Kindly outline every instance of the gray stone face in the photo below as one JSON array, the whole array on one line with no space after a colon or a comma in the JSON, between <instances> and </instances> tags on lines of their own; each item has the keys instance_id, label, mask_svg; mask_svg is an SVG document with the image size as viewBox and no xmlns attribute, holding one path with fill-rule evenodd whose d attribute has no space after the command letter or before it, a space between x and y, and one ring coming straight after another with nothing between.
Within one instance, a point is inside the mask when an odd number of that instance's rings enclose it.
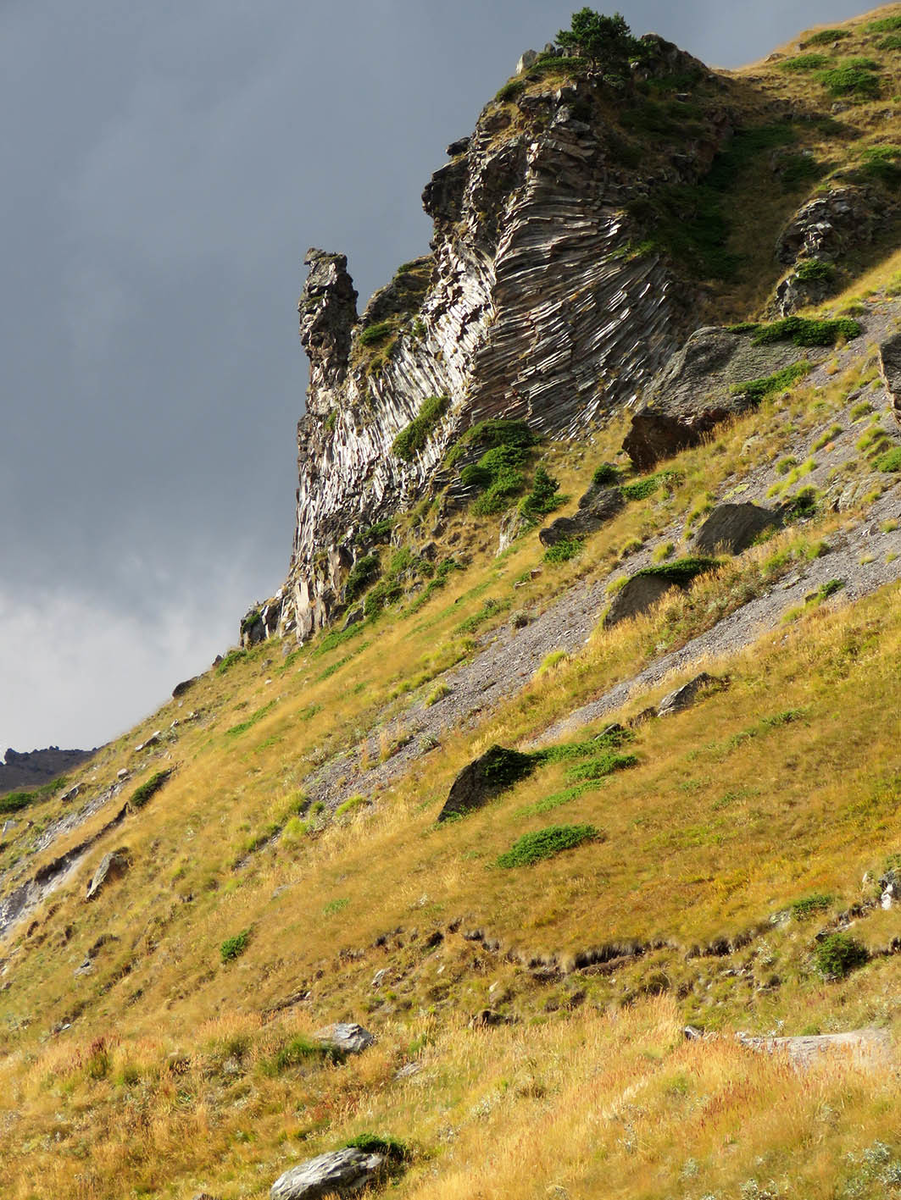
<instances>
[{"instance_id":1,"label":"gray stone face","mask_svg":"<svg viewBox=\"0 0 901 1200\"><path fill-rule=\"evenodd\" d=\"M720 689L725 686L722 680L703 671L697 676L683 685L667 694L661 701L657 708L656 713L658 717L670 716L683 711L693 705L701 694L705 692Z\"/></svg>"},{"instance_id":2,"label":"gray stone face","mask_svg":"<svg viewBox=\"0 0 901 1200\"><path fill-rule=\"evenodd\" d=\"M890 398L896 420L901 421L901 332L881 343L879 347L881 374Z\"/></svg>"},{"instance_id":3,"label":"gray stone face","mask_svg":"<svg viewBox=\"0 0 901 1200\"><path fill-rule=\"evenodd\" d=\"M332 1049L348 1054L357 1054L374 1044L376 1040L372 1034L357 1023L337 1023L319 1030L314 1036L316 1040Z\"/></svg>"},{"instance_id":4,"label":"gray stone face","mask_svg":"<svg viewBox=\"0 0 901 1200\"><path fill-rule=\"evenodd\" d=\"M593 487L581 497L577 513L570 517L560 517L539 532L539 539L545 546L551 546L564 539L584 537L600 528L623 508L625 503L621 490L617 487Z\"/></svg>"},{"instance_id":5,"label":"gray stone face","mask_svg":"<svg viewBox=\"0 0 901 1200\"><path fill-rule=\"evenodd\" d=\"M89 901L93 900L106 885L114 880L123 876L128 870L130 866L127 848L122 848L105 855L98 866L88 886L85 899Z\"/></svg>"},{"instance_id":6,"label":"gray stone face","mask_svg":"<svg viewBox=\"0 0 901 1200\"><path fill-rule=\"evenodd\" d=\"M695 548L706 555L721 551L730 554L739 554L752 545L759 534L768 528L779 525L781 521L779 514L749 502L737 504L724 504L715 508L699 530L694 540Z\"/></svg>"},{"instance_id":7,"label":"gray stone face","mask_svg":"<svg viewBox=\"0 0 901 1200\"><path fill-rule=\"evenodd\" d=\"M335 1152L324 1154L300 1164L286 1172L270 1188L270 1200L320 1200L325 1197L346 1197L360 1191L379 1177L385 1170L385 1160L382 1155L366 1153L355 1148L347 1148Z\"/></svg>"},{"instance_id":8,"label":"gray stone face","mask_svg":"<svg viewBox=\"0 0 901 1200\"><path fill-rule=\"evenodd\" d=\"M483 806L508 787L517 779L525 777L531 768L528 756L495 744L462 769L452 784L448 797L438 817L439 822L464 815Z\"/></svg>"},{"instance_id":9,"label":"gray stone face","mask_svg":"<svg viewBox=\"0 0 901 1200\"><path fill-rule=\"evenodd\" d=\"M623 621L646 613L671 589L679 585L672 580L658 575L638 575L632 577L616 594L604 619L604 628L610 628Z\"/></svg>"}]
</instances>

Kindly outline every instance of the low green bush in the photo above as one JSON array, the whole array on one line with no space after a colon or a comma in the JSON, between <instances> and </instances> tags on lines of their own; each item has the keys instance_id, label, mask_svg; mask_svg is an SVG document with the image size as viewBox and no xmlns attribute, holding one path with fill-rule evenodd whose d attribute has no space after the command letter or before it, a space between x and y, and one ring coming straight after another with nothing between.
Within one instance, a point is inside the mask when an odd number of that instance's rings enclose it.
<instances>
[{"instance_id":1,"label":"low green bush","mask_svg":"<svg viewBox=\"0 0 901 1200\"><path fill-rule=\"evenodd\" d=\"M805 259L796 265L794 271L795 278L803 282L830 282L835 279L836 269L834 264L817 259Z\"/></svg>"},{"instance_id":2,"label":"low green bush","mask_svg":"<svg viewBox=\"0 0 901 1200\"><path fill-rule=\"evenodd\" d=\"M274 1076L311 1060L338 1062L344 1061L345 1055L339 1049L317 1042L302 1034L298 1034L262 1064L263 1074Z\"/></svg>"},{"instance_id":3,"label":"low green bush","mask_svg":"<svg viewBox=\"0 0 901 1200\"><path fill-rule=\"evenodd\" d=\"M244 953L250 941L251 929L247 928L223 941L220 946L220 957L223 964L234 960Z\"/></svg>"},{"instance_id":4,"label":"low green bush","mask_svg":"<svg viewBox=\"0 0 901 1200\"><path fill-rule=\"evenodd\" d=\"M389 540L395 522L395 518L385 518L356 534L354 541L356 545L373 544L381 544Z\"/></svg>"},{"instance_id":5,"label":"low green bush","mask_svg":"<svg viewBox=\"0 0 901 1200\"><path fill-rule=\"evenodd\" d=\"M454 444L449 450L445 458L445 465L452 468L470 446L479 446L487 449L499 446L519 446L525 448L534 446L536 438L526 422L497 418L489 418L470 427Z\"/></svg>"},{"instance_id":6,"label":"low green bush","mask_svg":"<svg viewBox=\"0 0 901 1200\"><path fill-rule=\"evenodd\" d=\"M869 23L866 27L866 32L889 32L901 30L901 16L892 16L878 19Z\"/></svg>"},{"instance_id":7,"label":"low green bush","mask_svg":"<svg viewBox=\"0 0 901 1200\"><path fill-rule=\"evenodd\" d=\"M796 920L802 920L828 910L834 899L831 894L818 893L810 895L793 902L790 906L790 911Z\"/></svg>"},{"instance_id":8,"label":"low green bush","mask_svg":"<svg viewBox=\"0 0 901 1200\"><path fill-rule=\"evenodd\" d=\"M791 341L800 347L833 346L841 337L851 340L861 335L862 328L858 322L850 318L816 319L791 316L768 324L746 323L731 327L732 332L753 332L753 344L770 344L782 341Z\"/></svg>"},{"instance_id":9,"label":"low green bush","mask_svg":"<svg viewBox=\"0 0 901 1200\"><path fill-rule=\"evenodd\" d=\"M808 71L828 67L831 60L827 55L820 53L810 53L797 56L780 63L780 69L786 71Z\"/></svg>"},{"instance_id":10,"label":"low green bush","mask_svg":"<svg viewBox=\"0 0 901 1200\"><path fill-rule=\"evenodd\" d=\"M500 102L504 103L513 101L524 92L526 85L525 81L521 79L512 79L502 86L496 94L495 99Z\"/></svg>"},{"instance_id":11,"label":"low green bush","mask_svg":"<svg viewBox=\"0 0 901 1200\"><path fill-rule=\"evenodd\" d=\"M813 957L815 966L820 975L827 980L844 978L850 971L868 962L869 954L865 947L855 939L841 931L826 936L816 947Z\"/></svg>"},{"instance_id":12,"label":"low green bush","mask_svg":"<svg viewBox=\"0 0 901 1200\"><path fill-rule=\"evenodd\" d=\"M378 577L381 569L380 558L374 554L367 554L356 561L350 571L344 586L344 600L346 604L350 604L366 591Z\"/></svg>"},{"instance_id":13,"label":"low green bush","mask_svg":"<svg viewBox=\"0 0 901 1200\"><path fill-rule=\"evenodd\" d=\"M589 841L601 840L603 836L599 830L590 824L553 826L524 835L515 842L511 848L497 858L496 863L499 867L510 868L533 864Z\"/></svg>"},{"instance_id":14,"label":"low green bush","mask_svg":"<svg viewBox=\"0 0 901 1200\"><path fill-rule=\"evenodd\" d=\"M880 456L876 461L876 465L879 470L885 472L896 472L901 471L901 447L895 447Z\"/></svg>"},{"instance_id":15,"label":"low green bush","mask_svg":"<svg viewBox=\"0 0 901 1200\"><path fill-rule=\"evenodd\" d=\"M235 649L228 652L217 666L216 671L217 675L223 675L235 665L243 660L246 656L246 651L242 649Z\"/></svg>"},{"instance_id":16,"label":"low green bush","mask_svg":"<svg viewBox=\"0 0 901 1200\"><path fill-rule=\"evenodd\" d=\"M359 336L359 345L367 347L377 345L385 341L393 333L393 328L390 322L386 321L369 326L363 330Z\"/></svg>"},{"instance_id":17,"label":"low green bush","mask_svg":"<svg viewBox=\"0 0 901 1200\"><path fill-rule=\"evenodd\" d=\"M895 33L884 38L877 43L877 49L884 51L891 51L901 49L901 34Z\"/></svg>"},{"instance_id":18,"label":"low green bush","mask_svg":"<svg viewBox=\"0 0 901 1200\"><path fill-rule=\"evenodd\" d=\"M849 30L836 28L829 28L815 32L807 40L805 45L811 45L830 44L836 41L842 40L852 35Z\"/></svg>"},{"instance_id":19,"label":"low green bush","mask_svg":"<svg viewBox=\"0 0 901 1200\"><path fill-rule=\"evenodd\" d=\"M879 78L874 72L874 68L877 64L868 65L871 60L862 60L858 63L850 63L834 68L817 72L815 77L825 88L830 96L866 99L877 99L881 92L881 83Z\"/></svg>"},{"instance_id":20,"label":"low green bush","mask_svg":"<svg viewBox=\"0 0 901 1200\"><path fill-rule=\"evenodd\" d=\"M164 785L172 773L171 768L157 772L137 787L131 796L130 801L132 808L139 809L144 807L148 802Z\"/></svg>"},{"instance_id":21,"label":"low green bush","mask_svg":"<svg viewBox=\"0 0 901 1200\"><path fill-rule=\"evenodd\" d=\"M618 771L630 768L638 764L639 760L637 756L632 754L607 753L598 758L586 762L578 763L567 769L566 778L574 782L578 782L602 779Z\"/></svg>"},{"instance_id":22,"label":"low green bush","mask_svg":"<svg viewBox=\"0 0 901 1200\"><path fill-rule=\"evenodd\" d=\"M536 520L556 510L568 499L560 493L558 481L550 475L543 466L539 465L536 469L530 492L523 499L520 504L520 510L523 515L530 519Z\"/></svg>"},{"instance_id":23,"label":"low green bush","mask_svg":"<svg viewBox=\"0 0 901 1200\"><path fill-rule=\"evenodd\" d=\"M450 403L449 398L445 395L428 397L423 401L415 418L396 435L392 444L392 452L398 457L408 462L424 449L436 428L447 411Z\"/></svg>"},{"instance_id":24,"label":"low green bush","mask_svg":"<svg viewBox=\"0 0 901 1200\"><path fill-rule=\"evenodd\" d=\"M620 476L620 471L618 467L612 464L606 462L599 465L595 470L592 477L592 485L596 487L616 484Z\"/></svg>"},{"instance_id":25,"label":"low green bush","mask_svg":"<svg viewBox=\"0 0 901 1200\"><path fill-rule=\"evenodd\" d=\"M664 578L680 585L685 586L698 575L717 569L721 565L719 559L701 556L687 556L680 559L644 567L635 573L636 576L655 576Z\"/></svg>"},{"instance_id":26,"label":"low green bush","mask_svg":"<svg viewBox=\"0 0 901 1200\"><path fill-rule=\"evenodd\" d=\"M584 541L579 538L563 538L547 549L544 555L544 561L548 563L557 564L572 560L580 555L584 547Z\"/></svg>"},{"instance_id":27,"label":"low green bush","mask_svg":"<svg viewBox=\"0 0 901 1200\"><path fill-rule=\"evenodd\" d=\"M820 493L813 485L807 485L786 500L782 507L783 520L792 521L805 519L814 515L819 507Z\"/></svg>"},{"instance_id":28,"label":"low green bush","mask_svg":"<svg viewBox=\"0 0 901 1200\"><path fill-rule=\"evenodd\" d=\"M385 1137L367 1132L363 1132L344 1144L349 1148L355 1148L370 1154L380 1154L390 1161L398 1162L403 1161L409 1161L412 1157L412 1150L403 1142L390 1137Z\"/></svg>"}]
</instances>

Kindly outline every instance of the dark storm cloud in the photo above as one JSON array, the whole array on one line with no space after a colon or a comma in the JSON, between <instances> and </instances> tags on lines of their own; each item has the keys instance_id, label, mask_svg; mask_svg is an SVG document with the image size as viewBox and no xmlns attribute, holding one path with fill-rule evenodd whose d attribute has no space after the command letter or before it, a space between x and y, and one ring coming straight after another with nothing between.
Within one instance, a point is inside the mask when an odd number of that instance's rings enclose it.
<instances>
[{"instance_id":1,"label":"dark storm cloud","mask_svg":"<svg viewBox=\"0 0 901 1200\"><path fill-rule=\"evenodd\" d=\"M0 197L4 282L0 303L3 397L0 433L0 747L99 742L119 731L231 641L244 608L279 585L291 543L295 422L301 411L306 377L294 310L308 244L346 251L363 300L403 261L425 250L430 232L417 197L448 141L470 130L480 107L512 70L521 51L549 40L579 4L552 0L438 3L433 0L182 0L133 6L108 0L0 4L0 68L3 182ZM731 66L761 55L808 24L852 16L861 6L828 0L807 3L637 2L621 6L636 33L655 29L709 61Z\"/></svg>"}]
</instances>

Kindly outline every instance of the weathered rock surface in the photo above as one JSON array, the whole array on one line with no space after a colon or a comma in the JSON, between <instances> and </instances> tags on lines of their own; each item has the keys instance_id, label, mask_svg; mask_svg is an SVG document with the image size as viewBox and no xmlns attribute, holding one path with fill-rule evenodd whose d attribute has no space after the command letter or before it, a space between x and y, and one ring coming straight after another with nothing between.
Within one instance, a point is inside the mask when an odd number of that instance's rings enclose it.
<instances>
[{"instance_id":1,"label":"weathered rock surface","mask_svg":"<svg viewBox=\"0 0 901 1200\"><path fill-rule=\"evenodd\" d=\"M895 418L901 423L901 332L881 342L879 349L881 375L891 400Z\"/></svg>"},{"instance_id":2,"label":"weathered rock surface","mask_svg":"<svg viewBox=\"0 0 901 1200\"><path fill-rule=\"evenodd\" d=\"M859 1029L836 1034L784 1037L752 1037L739 1034L739 1041L747 1047L761 1052L785 1054L795 1066L806 1069L821 1063L825 1064L836 1055L844 1055L853 1059L859 1067L877 1068L891 1062L891 1039L888 1031L876 1029Z\"/></svg>"},{"instance_id":3,"label":"weathered rock surface","mask_svg":"<svg viewBox=\"0 0 901 1200\"><path fill-rule=\"evenodd\" d=\"M692 706L703 693L722 689L725 685L724 680L701 671L696 677L667 694L660 702L656 710L656 716L661 717L674 715Z\"/></svg>"},{"instance_id":4,"label":"weathered rock surface","mask_svg":"<svg viewBox=\"0 0 901 1200\"><path fill-rule=\"evenodd\" d=\"M662 575L637 575L631 578L616 594L604 619L604 628L611 628L623 621L646 613L672 588L679 586L677 582Z\"/></svg>"},{"instance_id":5,"label":"weathered rock surface","mask_svg":"<svg viewBox=\"0 0 901 1200\"><path fill-rule=\"evenodd\" d=\"M779 235L776 247L776 256L781 263L792 264L800 258L816 258L835 262L850 248L870 242L885 218L884 207L875 195L852 187L839 187L804 204Z\"/></svg>"},{"instance_id":6,"label":"weathered rock surface","mask_svg":"<svg viewBox=\"0 0 901 1200\"><path fill-rule=\"evenodd\" d=\"M98 866L87 888L85 899L89 901L93 900L107 884L124 875L128 870L131 864L127 847L123 847L105 855Z\"/></svg>"},{"instance_id":7,"label":"weathered rock surface","mask_svg":"<svg viewBox=\"0 0 901 1200\"><path fill-rule=\"evenodd\" d=\"M437 819L441 822L453 817L461 816L481 807L532 770L533 762L531 756L495 744L461 770L452 785L448 797Z\"/></svg>"},{"instance_id":8,"label":"weathered rock surface","mask_svg":"<svg viewBox=\"0 0 901 1200\"><path fill-rule=\"evenodd\" d=\"M341 611L346 578L362 551L354 535L454 478L438 469L449 443L469 425L491 416L519 419L552 436L576 434L607 412L631 403L688 330L694 284L676 278L658 255L630 252L642 239L642 228L627 215L629 199L659 182L619 159L600 84L587 77L569 86L540 92L534 83L512 103L491 102L482 113L472 137L451 143L451 160L437 171L423 192L423 205L434 222L433 255L405 266L359 317L345 256L312 249L306 258L310 271L299 305L301 341L312 363L307 412L298 425L297 521L291 568L283 596L274 600L276 629L305 638ZM729 110L712 110L688 146L679 146L659 171L663 185L697 182L730 132ZM448 408L409 462L392 453L393 440L430 396L447 396ZM704 68L664 40L650 36L644 76ZM265 636L255 624L251 636Z\"/></svg>"},{"instance_id":9,"label":"weathered rock surface","mask_svg":"<svg viewBox=\"0 0 901 1200\"><path fill-rule=\"evenodd\" d=\"M578 510L572 517L559 517L548 526L539 531L539 539L545 546L551 546L564 539L584 537L600 528L623 508L626 503L619 487L600 487L590 489L580 498Z\"/></svg>"},{"instance_id":10,"label":"weathered rock surface","mask_svg":"<svg viewBox=\"0 0 901 1200\"><path fill-rule=\"evenodd\" d=\"M694 538L695 547L704 554L713 554L720 551L731 554L738 554L749 548L762 531L781 523L781 516L776 512L751 503L729 503L715 507Z\"/></svg>"},{"instance_id":11,"label":"weathered rock surface","mask_svg":"<svg viewBox=\"0 0 901 1200\"><path fill-rule=\"evenodd\" d=\"M316 1032L314 1036L322 1045L344 1054L355 1054L360 1053L375 1043L376 1039L371 1033L357 1023L335 1023Z\"/></svg>"},{"instance_id":12,"label":"weathered rock surface","mask_svg":"<svg viewBox=\"0 0 901 1200\"><path fill-rule=\"evenodd\" d=\"M732 386L769 376L798 361L824 357L821 349L801 349L790 342L755 345L749 332L741 333L718 327L705 327L693 333L656 376L645 394L645 402L635 413L623 447L639 470L648 470L660 460L698 443L721 422L754 406L755 402L744 395L731 391Z\"/></svg>"},{"instance_id":13,"label":"weathered rock surface","mask_svg":"<svg viewBox=\"0 0 901 1200\"><path fill-rule=\"evenodd\" d=\"M320 1155L297 1166L284 1173L270 1188L270 1200L320 1200L325 1197L352 1195L376 1180L385 1170L386 1161L383 1155L365 1152L354 1148L346 1148L341 1150Z\"/></svg>"}]
</instances>

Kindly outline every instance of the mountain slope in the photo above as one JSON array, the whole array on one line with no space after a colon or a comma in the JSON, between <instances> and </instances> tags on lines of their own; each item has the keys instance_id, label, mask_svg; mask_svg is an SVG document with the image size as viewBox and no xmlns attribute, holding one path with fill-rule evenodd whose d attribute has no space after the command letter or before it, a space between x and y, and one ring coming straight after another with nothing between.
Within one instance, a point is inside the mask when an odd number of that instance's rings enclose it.
<instances>
[{"instance_id":1,"label":"mountain slope","mask_svg":"<svg viewBox=\"0 0 901 1200\"><path fill-rule=\"evenodd\" d=\"M495 407L477 362L498 345L460 346L460 388L409 462L387 452L425 390L401 382L428 359L396 297L375 296L361 324L340 257L314 258L301 325L315 360L302 483L322 482L301 539L331 599L310 584L307 628L280 597L247 615L238 647L81 771L78 794L33 794L9 813L0 848L0 1191L12 1197L264 1197L282 1171L357 1138L389 1158L391 1191L403 1196L891 1197L901 1177L901 1139L895 1126L901 825L898 820L901 495L896 363L901 255L891 246L892 172L856 182L868 145L894 136L885 101L866 98L833 115L825 84L777 60L743 73L713 74L657 46L692 77L624 99L614 85L576 79L598 110L649 121L649 105L745 106L735 132L711 134L707 170L738 152L750 116L769 129L795 111L804 149L826 137L832 156L824 192L773 189L754 231L747 213L786 161L770 133L736 168L730 199L726 253L746 255L733 278L699 278L701 246L673 243L667 183L648 171L647 204L628 217L668 243L637 255L741 326L697 335L658 373L609 380L591 357L609 413L549 398L546 421L516 397ZM829 295L779 325L783 267L772 255L782 220L825 197L832 208L799 218L801 263L828 261L807 235L833 239ZM901 19L895 5L812 42L840 60L863 50L880 56L880 87L890 95L895 67L882 22ZM745 549L705 540L706 521L750 503L766 511L766 531ZM364 331L386 321L392 330L369 415L358 406ZM495 247L481 262L501 326L530 300L540 328L543 291L519 287L501 304ZM361 1021L377 1043L348 1057L323 1049L314 1034L329 1021ZM663 458L640 468L621 448L653 419L678 435ZM442 336L438 301L452 274L438 267L418 296L426 346ZM835 195L849 186L876 217L857 242L844 230ZM491 220L526 236L534 195L524 180ZM386 503L355 490L369 469L349 433L355 421L371 440ZM487 803L442 820L453 782L468 767ZM466 230L448 230L441 259L489 237L472 193ZM517 101L546 92L560 59L503 91ZM657 602L614 624L625 594L656 587ZM665 696L705 671L688 704L666 716ZM531 122L530 106L499 99L486 113ZM688 309L666 321L672 348L691 330ZM482 167L505 153L507 125L478 154ZM783 1049L765 1038L853 1034ZM671 145L651 165L665 173Z\"/></svg>"}]
</instances>

